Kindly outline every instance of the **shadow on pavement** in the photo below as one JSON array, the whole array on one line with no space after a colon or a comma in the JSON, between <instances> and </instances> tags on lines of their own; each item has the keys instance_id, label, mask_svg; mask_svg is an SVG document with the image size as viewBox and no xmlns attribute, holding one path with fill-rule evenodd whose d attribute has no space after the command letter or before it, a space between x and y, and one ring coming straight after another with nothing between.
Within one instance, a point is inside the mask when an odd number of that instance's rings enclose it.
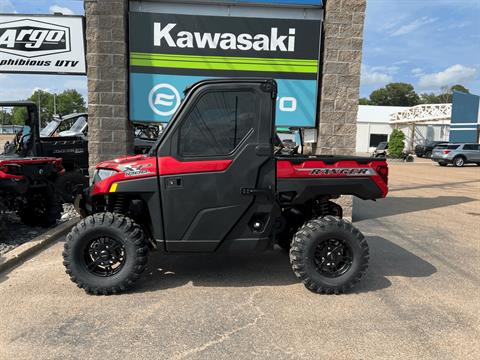
<instances>
[{"instance_id":1,"label":"shadow on pavement","mask_svg":"<svg viewBox=\"0 0 480 360\"><path fill-rule=\"evenodd\" d=\"M277 250L267 252L236 256L217 254L193 255L153 255L146 271L137 285L132 291L137 292L155 291L183 286L192 281L193 286L206 287L242 287L265 286L283 286L300 283L291 270L287 251ZM370 264L368 275L354 288L353 292L358 293L379 290L392 286L386 276L419 277L428 277L436 272L436 268L426 261L397 245L381 237L367 237L370 248Z\"/></svg>"},{"instance_id":2,"label":"shadow on pavement","mask_svg":"<svg viewBox=\"0 0 480 360\"><path fill-rule=\"evenodd\" d=\"M190 282L195 286L208 287L240 287L263 286L279 286L290 285L298 282L290 267L288 252L276 249L271 251L234 256L222 254L176 255L169 255L153 254L150 259L148 267L133 292L153 291L178 287Z\"/></svg>"},{"instance_id":3,"label":"shadow on pavement","mask_svg":"<svg viewBox=\"0 0 480 360\"><path fill-rule=\"evenodd\" d=\"M382 199L376 203L372 204L367 203L355 198L354 201L354 208L353 221L359 221L384 217L413 212L445 207L475 201L475 199L473 198L462 196L439 196L434 198L412 197L389 197Z\"/></svg>"},{"instance_id":4,"label":"shadow on pavement","mask_svg":"<svg viewBox=\"0 0 480 360\"><path fill-rule=\"evenodd\" d=\"M370 236L366 238L370 248L370 266L366 277L362 281L353 291L357 293L382 289L391 286L391 281L386 277L393 276L397 276L411 278L428 277L437 272L436 267L409 251L382 237L376 236Z\"/></svg>"}]
</instances>

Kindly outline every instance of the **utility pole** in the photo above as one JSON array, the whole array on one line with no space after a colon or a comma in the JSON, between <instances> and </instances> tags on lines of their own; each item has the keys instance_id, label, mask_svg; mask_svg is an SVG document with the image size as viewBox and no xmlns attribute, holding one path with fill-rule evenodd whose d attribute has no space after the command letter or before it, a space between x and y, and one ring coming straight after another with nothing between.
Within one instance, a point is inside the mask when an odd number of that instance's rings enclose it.
<instances>
[{"instance_id":1,"label":"utility pole","mask_svg":"<svg viewBox=\"0 0 480 360\"><path fill-rule=\"evenodd\" d=\"M38 111L39 125L40 127L41 121L41 98L40 93L39 91L37 96L38 100Z\"/></svg>"},{"instance_id":2,"label":"utility pole","mask_svg":"<svg viewBox=\"0 0 480 360\"><path fill-rule=\"evenodd\" d=\"M53 95L54 97L54 108L53 115L55 116L57 114L56 109L56 93L55 91Z\"/></svg>"}]
</instances>

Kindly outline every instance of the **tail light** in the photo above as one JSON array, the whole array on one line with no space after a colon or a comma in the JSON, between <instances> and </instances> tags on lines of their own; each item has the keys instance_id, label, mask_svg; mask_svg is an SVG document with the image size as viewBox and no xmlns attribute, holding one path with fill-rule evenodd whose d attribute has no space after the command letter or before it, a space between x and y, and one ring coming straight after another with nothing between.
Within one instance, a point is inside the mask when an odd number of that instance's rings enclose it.
<instances>
[{"instance_id":1,"label":"tail light","mask_svg":"<svg viewBox=\"0 0 480 360\"><path fill-rule=\"evenodd\" d=\"M446 155L450 153L452 151L448 150L443 150L443 154Z\"/></svg>"},{"instance_id":2,"label":"tail light","mask_svg":"<svg viewBox=\"0 0 480 360\"><path fill-rule=\"evenodd\" d=\"M386 165L380 165L382 166L378 166L377 169L376 168L378 174L382 179L387 186L388 184L388 166Z\"/></svg>"},{"instance_id":3,"label":"tail light","mask_svg":"<svg viewBox=\"0 0 480 360\"><path fill-rule=\"evenodd\" d=\"M0 166L0 171L11 175L20 175L21 173L21 168L19 165L15 164L5 164L7 165Z\"/></svg>"}]
</instances>

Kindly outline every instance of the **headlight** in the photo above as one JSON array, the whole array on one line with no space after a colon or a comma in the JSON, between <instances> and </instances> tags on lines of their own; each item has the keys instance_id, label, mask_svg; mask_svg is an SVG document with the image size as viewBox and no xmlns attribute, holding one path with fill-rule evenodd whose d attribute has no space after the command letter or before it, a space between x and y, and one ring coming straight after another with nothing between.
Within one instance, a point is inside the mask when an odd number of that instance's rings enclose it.
<instances>
[{"instance_id":1,"label":"headlight","mask_svg":"<svg viewBox=\"0 0 480 360\"><path fill-rule=\"evenodd\" d=\"M94 174L93 181L95 183L105 180L105 179L118 173L116 170L104 169L97 169Z\"/></svg>"}]
</instances>

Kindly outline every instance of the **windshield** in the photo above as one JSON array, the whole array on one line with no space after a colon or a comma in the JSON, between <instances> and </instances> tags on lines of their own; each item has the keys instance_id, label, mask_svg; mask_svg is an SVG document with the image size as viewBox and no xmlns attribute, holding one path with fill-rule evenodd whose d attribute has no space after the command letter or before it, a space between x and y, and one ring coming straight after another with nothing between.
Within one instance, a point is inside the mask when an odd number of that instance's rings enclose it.
<instances>
[{"instance_id":1,"label":"windshield","mask_svg":"<svg viewBox=\"0 0 480 360\"><path fill-rule=\"evenodd\" d=\"M41 130L40 135L42 137L49 137L54 133L57 128L59 124L59 122L55 120L54 120L50 122Z\"/></svg>"},{"instance_id":2,"label":"windshield","mask_svg":"<svg viewBox=\"0 0 480 360\"><path fill-rule=\"evenodd\" d=\"M80 133L83 129L87 123L87 122L85 117L79 117L69 130L70 131L77 133Z\"/></svg>"},{"instance_id":3,"label":"windshield","mask_svg":"<svg viewBox=\"0 0 480 360\"><path fill-rule=\"evenodd\" d=\"M388 148L388 143L386 142L383 142L379 143L379 144L377 148L377 150L384 150Z\"/></svg>"}]
</instances>

